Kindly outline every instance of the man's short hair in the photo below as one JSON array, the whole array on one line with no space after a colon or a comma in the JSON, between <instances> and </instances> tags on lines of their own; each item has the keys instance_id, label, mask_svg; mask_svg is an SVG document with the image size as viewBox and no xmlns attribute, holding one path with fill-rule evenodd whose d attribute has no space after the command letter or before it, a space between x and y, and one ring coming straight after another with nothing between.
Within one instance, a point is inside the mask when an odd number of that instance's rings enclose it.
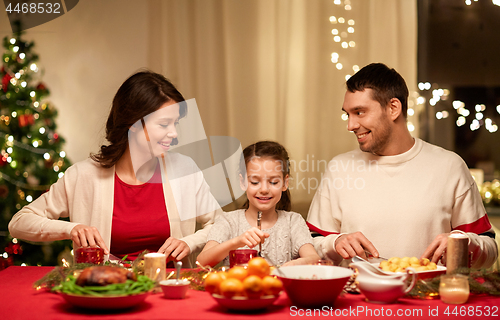
<instances>
[{"instance_id":1,"label":"man's short hair","mask_svg":"<svg viewBox=\"0 0 500 320\"><path fill-rule=\"evenodd\" d=\"M363 91L367 88L373 89L373 94L372 98L376 101L380 103L382 107L386 107L392 98L397 98L402 103L402 112L405 119L407 116L407 109L409 92L404 79L395 69L387 67L385 64L379 63L373 63L364 67L347 80L346 85L349 92Z\"/></svg>"}]
</instances>

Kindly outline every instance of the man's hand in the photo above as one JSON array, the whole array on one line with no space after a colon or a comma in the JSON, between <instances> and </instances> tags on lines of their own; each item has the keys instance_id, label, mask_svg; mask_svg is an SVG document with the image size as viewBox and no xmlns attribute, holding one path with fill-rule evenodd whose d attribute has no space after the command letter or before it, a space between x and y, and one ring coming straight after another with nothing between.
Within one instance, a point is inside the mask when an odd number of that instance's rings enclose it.
<instances>
[{"instance_id":1,"label":"man's hand","mask_svg":"<svg viewBox=\"0 0 500 320\"><path fill-rule=\"evenodd\" d=\"M167 256L167 260L170 257L178 261L182 259L190 254L190 248L184 241L171 237L170 236L160 248L158 251L159 253L163 253Z\"/></svg>"},{"instance_id":2,"label":"man's hand","mask_svg":"<svg viewBox=\"0 0 500 320\"><path fill-rule=\"evenodd\" d=\"M367 258L365 252L365 250L371 253L375 257L379 257L379 253L374 246L360 231L348 234L344 234L338 237L335 242L334 246L337 253L341 255L344 259L348 259L353 257L357 255L365 259Z\"/></svg>"},{"instance_id":3,"label":"man's hand","mask_svg":"<svg viewBox=\"0 0 500 320\"><path fill-rule=\"evenodd\" d=\"M71 230L70 234L71 240L75 243L76 247L98 247L102 248L105 254L109 254L109 250L106 245L101 236L97 228L88 226L82 224L78 224Z\"/></svg>"},{"instance_id":4,"label":"man's hand","mask_svg":"<svg viewBox=\"0 0 500 320\"><path fill-rule=\"evenodd\" d=\"M421 258L427 258L436 264L441 258L441 262L446 266L446 255L445 255L449 233L445 233L438 235L428 247L422 255Z\"/></svg>"}]
</instances>

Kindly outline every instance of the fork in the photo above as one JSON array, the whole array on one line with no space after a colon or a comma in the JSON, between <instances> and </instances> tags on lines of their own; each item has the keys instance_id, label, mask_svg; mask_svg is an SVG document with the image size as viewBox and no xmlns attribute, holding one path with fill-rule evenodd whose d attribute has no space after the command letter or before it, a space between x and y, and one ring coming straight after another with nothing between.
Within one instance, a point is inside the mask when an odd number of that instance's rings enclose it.
<instances>
[{"instance_id":1,"label":"fork","mask_svg":"<svg viewBox=\"0 0 500 320\"><path fill-rule=\"evenodd\" d=\"M261 230L261 225L262 211L258 211L257 224L258 229ZM259 245L259 249L258 256L262 257L262 242L260 242Z\"/></svg>"}]
</instances>

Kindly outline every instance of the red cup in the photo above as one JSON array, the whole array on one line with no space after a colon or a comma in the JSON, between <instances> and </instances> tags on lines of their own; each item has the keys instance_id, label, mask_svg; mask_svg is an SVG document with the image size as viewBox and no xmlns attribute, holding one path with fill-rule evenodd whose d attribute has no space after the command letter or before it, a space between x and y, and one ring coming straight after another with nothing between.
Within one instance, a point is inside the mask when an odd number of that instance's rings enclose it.
<instances>
[{"instance_id":1,"label":"red cup","mask_svg":"<svg viewBox=\"0 0 500 320\"><path fill-rule=\"evenodd\" d=\"M245 265L253 258L258 256L258 254L257 250L251 249L238 249L234 250L229 251L229 257L230 267L241 265Z\"/></svg>"},{"instance_id":2,"label":"red cup","mask_svg":"<svg viewBox=\"0 0 500 320\"><path fill-rule=\"evenodd\" d=\"M81 263L102 264L104 261L104 252L102 248L96 247L88 247L86 248L82 247L75 250L75 263Z\"/></svg>"}]
</instances>

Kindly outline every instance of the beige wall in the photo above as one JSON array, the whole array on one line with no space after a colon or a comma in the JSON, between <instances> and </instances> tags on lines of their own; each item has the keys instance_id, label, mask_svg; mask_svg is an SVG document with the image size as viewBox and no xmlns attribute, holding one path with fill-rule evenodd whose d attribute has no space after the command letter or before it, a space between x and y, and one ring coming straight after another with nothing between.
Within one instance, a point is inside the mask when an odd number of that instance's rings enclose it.
<instances>
[{"instance_id":1,"label":"beige wall","mask_svg":"<svg viewBox=\"0 0 500 320\"><path fill-rule=\"evenodd\" d=\"M243 147L260 139L277 140L285 145L296 164L309 164L308 171L291 173L296 180L292 196L296 211L306 213L315 189L308 189L308 181L313 188L320 181L325 162L338 154L358 147L355 137L346 130L346 123L340 119L346 72L337 70L330 60L330 52L339 50L333 44L329 16L348 14L356 20L357 48L346 55L352 64L362 66L371 62L383 62L397 69L407 79L410 89L414 90L416 82L416 4L414 0L395 0L375 1L353 0L353 10L348 13L328 0L269 1L265 0L115 0L98 1L84 0L64 16L26 31L26 38L35 40L36 50L40 57L39 66L45 70L42 80L51 91L50 100L59 111L57 122L60 134L67 140L65 151L73 162L84 160L104 142L104 125L114 95L120 84L132 73L144 66L170 77L187 99L196 98L207 135L230 135L239 139ZM6 14L3 10L0 14L0 37L11 34ZM320 163L320 171L311 167ZM303 178L305 188L297 184Z\"/></svg>"}]
</instances>

